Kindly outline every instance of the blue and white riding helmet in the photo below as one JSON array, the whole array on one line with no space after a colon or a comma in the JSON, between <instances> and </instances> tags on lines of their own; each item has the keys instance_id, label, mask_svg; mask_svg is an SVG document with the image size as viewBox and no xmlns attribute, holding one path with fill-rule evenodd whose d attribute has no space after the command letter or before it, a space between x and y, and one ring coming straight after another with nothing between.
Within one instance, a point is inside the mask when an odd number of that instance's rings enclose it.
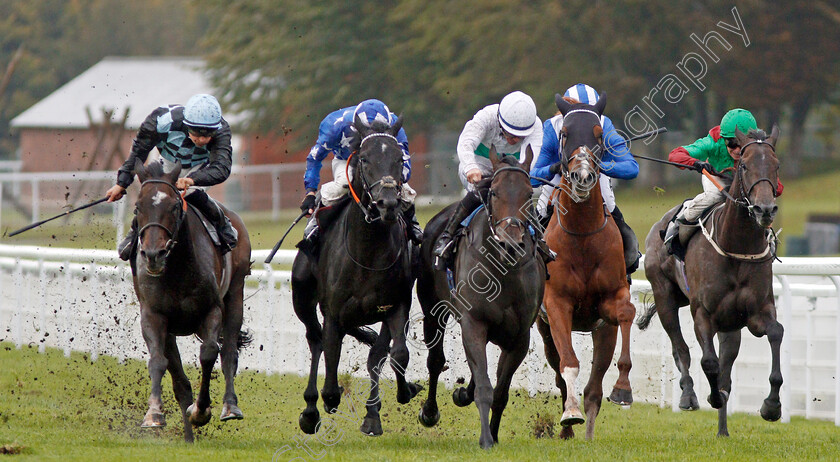
<instances>
[{"instance_id":1,"label":"blue and white riding helmet","mask_svg":"<svg viewBox=\"0 0 840 462\"><path fill-rule=\"evenodd\" d=\"M196 94L189 98L185 105L184 114L184 124L188 127L207 130L215 130L221 128L222 113L221 108L217 100L214 96L207 94Z\"/></svg>"},{"instance_id":2,"label":"blue and white riding helmet","mask_svg":"<svg viewBox=\"0 0 840 462\"><path fill-rule=\"evenodd\" d=\"M597 103L599 96L595 89L588 85L579 83L566 90L564 94L565 97L570 97L579 101L584 104L593 105Z\"/></svg>"},{"instance_id":3,"label":"blue and white riding helmet","mask_svg":"<svg viewBox=\"0 0 840 462\"><path fill-rule=\"evenodd\" d=\"M373 121L379 121L391 126L395 121L392 116L391 112L387 106L381 101L377 99L368 99L358 104L354 112L353 121L357 115L366 126L370 126Z\"/></svg>"}]
</instances>

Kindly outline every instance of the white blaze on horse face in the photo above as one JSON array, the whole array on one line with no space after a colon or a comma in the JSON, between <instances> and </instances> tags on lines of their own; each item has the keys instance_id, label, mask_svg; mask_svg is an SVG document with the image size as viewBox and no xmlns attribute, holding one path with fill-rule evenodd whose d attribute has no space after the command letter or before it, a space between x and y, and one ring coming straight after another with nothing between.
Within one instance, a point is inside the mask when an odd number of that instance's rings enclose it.
<instances>
[{"instance_id":1,"label":"white blaze on horse face","mask_svg":"<svg viewBox=\"0 0 840 462\"><path fill-rule=\"evenodd\" d=\"M153 197L153 205L155 206L159 206L162 201L167 197L167 194L161 191L158 191Z\"/></svg>"}]
</instances>

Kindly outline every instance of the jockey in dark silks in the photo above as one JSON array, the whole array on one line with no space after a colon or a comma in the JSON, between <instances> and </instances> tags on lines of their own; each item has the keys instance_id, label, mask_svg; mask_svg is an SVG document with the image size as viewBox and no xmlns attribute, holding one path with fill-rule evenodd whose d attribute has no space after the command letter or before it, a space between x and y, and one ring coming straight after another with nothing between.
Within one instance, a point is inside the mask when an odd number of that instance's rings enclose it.
<instances>
[{"instance_id":1,"label":"jockey in dark silks","mask_svg":"<svg viewBox=\"0 0 840 462\"><path fill-rule=\"evenodd\" d=\"M196 207L214 224L219 236L223 253L235 248L238 238L237 232L216 202L204 190L209 187L223 182L229 177L232 163L231 132L229 124L223 119L221 108L216 98L208 94L196 94L189 99L185 105L173 105L156 108L143 122L133 143L130 155L118 172L117 183L106 192L109 203L118 200L125 194L126 188L134 181L134 165L138 159L145 163L150 152L156 147L165 170L169 172L174 163L180 163L182 168L176 187L187 191L185 197L188 202ZM137 236L137 224L134 218L128 236L117 246L120 259L126 260L130 258Z\"/></svg>"},{"instance_id":2,"label":"jockey in dark silks","mask_svg":"<svg viewBox=\"0 0 840 462\"><path fill-rule=\"evenodd\" d=\"M356 132L352 125L357 115L368 126L375 121L391 125L398 119L381 100L369 99L357 105L337 110L326 116L319 126L319 135L316 143L311 149L307 157L307 167L304 177L304 185L307 193L299 207L311 217L304 231L303 246L317 246L319 231L315 211L321 206L330 206L342 200L348 195L349 189L346 168L348 160L352 154L351 145ZM403 214L408 228L408 237L418 245L422 240L423 233L416 219L414 201L417 193L407 184L411 174L411 162L407 138L403 128L397 133L397 140L403 152L402 189L400 196ZM320 201L316 198L319 184L322 162L331 152L334 156L332 162L333 180L322 185L320 191Z\"/></svg>"},{"instance_id":3,"label":"jockey in dark silks","mask_svg":"<svg viewBox=\"0 0 840 462\"><path fill-rule=\"evenodd\" d=\"M611 184L611 178L626 180L636 178L639 172L639 167L628 147L626 141L616 130L610 118L602 115L601 121L604 137L605 152L601 154L600 168L601 172L599 183L604 203L617 225L622 237L628 278L638 267L641 254L638 249L638 241L632 229L627 225L621 212L617 206ZM556 185L560 184L560 173L557 167L560 160L560 152L559 133L563 126L563 114L558 114L545 122L543 129L543 139L540 153L531 171L531 176L549 180ZM597 103L600 95L591 87L584 84L577 84L566 90L564 97L582 103L593 105ZM547 225L552 210L550 198L554 188L544 185L538 204L538 210L543 218L543 226ZM532 186L543 186L540 182L532 179Z\"/></svg>"}]
</instances>

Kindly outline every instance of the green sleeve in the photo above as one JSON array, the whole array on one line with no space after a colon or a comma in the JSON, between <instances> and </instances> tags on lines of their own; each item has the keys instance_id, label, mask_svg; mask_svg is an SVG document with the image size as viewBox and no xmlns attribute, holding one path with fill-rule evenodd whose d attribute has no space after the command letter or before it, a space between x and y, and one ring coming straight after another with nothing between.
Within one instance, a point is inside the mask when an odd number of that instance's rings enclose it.
<instances>
[{"instance_id":1,"label":"green sleeve","mask_svg":"<svg viewBox=\"0 0 840 462\"><path fill-rule=\"evenodd\" d=\"M705 161L718 149L716 141L709 134L705 137L700 139L689 145L684 146L684 149L688 152L691 157L701 161Z\"/></svg>"}]
</instances>

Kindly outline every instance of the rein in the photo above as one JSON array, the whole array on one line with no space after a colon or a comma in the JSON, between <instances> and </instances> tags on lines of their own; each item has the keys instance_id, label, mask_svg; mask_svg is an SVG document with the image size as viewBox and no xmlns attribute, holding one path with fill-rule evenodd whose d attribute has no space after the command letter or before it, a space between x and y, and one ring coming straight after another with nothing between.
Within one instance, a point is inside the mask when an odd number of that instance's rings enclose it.
<instances>
[{"instance_id":1,"label":"rein","mask_svg":"<svg viewBox=\"0 0 840 462\"><path fill-rule=\"evenodd\" d=\"M138 238L142 237L142 233L147 229L151 227L158 227L163 229L169 235L169 239L165 245L166 252L163 257L165 259L168 257L174 247L177 243L175 239L185 218L187 211L187 204L184 197L186 190L182 192L177 189L174 185L167 181L155 179L150 179L141 183L141 188L146 185L156 183L163 184L171 188L175 193L180 205L180 212L173 229L171 230L162 224L157 222L150 222L143 226L138 232Z\"/></svg>"}]
</instances>

